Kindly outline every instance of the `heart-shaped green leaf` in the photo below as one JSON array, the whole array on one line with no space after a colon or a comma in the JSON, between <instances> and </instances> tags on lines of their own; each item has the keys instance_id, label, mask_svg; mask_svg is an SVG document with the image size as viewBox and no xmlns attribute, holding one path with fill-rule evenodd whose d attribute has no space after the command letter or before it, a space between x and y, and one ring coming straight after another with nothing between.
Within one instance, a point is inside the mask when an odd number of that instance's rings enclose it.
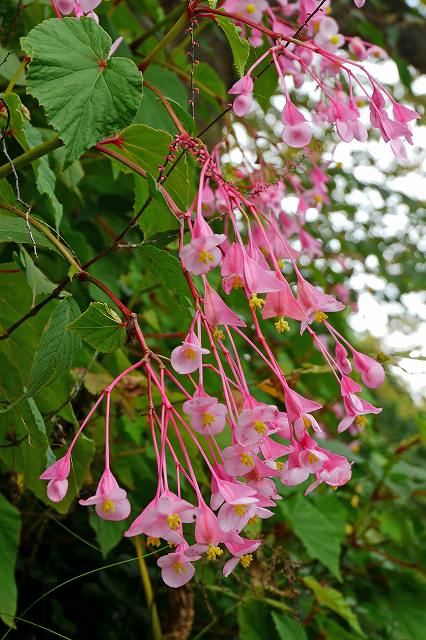
<instances>
[{"instance_id":1,"label":"heart-shaped green leaf","mask_svg":"<svg viewBox=\"0 0 426 640\"><path fill-rule=\"evenodd\" d=\"M32 58L28 68L27 89L45 109L48 120L58 132L66 147L66 161L75 160L87 149L103 138L120 130L132 121L137 111L142 95L142 75L130 58L108 58L112 42L110 37L94 20L87 18L77 20L73 18L57 19L53 18L43 22L30 31L27 37L21 39L21 47Z\"/></svg>"}]
</instances>

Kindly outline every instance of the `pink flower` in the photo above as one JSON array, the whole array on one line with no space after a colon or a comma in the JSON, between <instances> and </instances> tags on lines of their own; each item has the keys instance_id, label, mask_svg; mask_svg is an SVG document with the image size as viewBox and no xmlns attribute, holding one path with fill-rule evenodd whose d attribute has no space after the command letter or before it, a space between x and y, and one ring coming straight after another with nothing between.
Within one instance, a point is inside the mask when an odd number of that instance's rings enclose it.
<instances>
[{"instance_id":1,"label":"pink flower","mask_svg":"<svg viewBox=\"0 0 426 640\"><path fill-rule=\"evenodd\" d=\"M250 519L256 515L257 511L256 503L252 503L248 504L244 503L232 505L224 503L219 510L218 515L218 523L222 531L227 532L235 531L238 533L244 528Z\"/></svg>"},{"instance_id":2,"label":"pink flower","mask_svg":"<svg viewBox=\"0 0 426 640\"><path fill-rule=\"evenodd\" d=\"M352 350L354 365L355 369L361 374L361 379L366 386L370 388L377 388L384 382L385 374L384 370L381 364L374 359L366 355L353 350Z\"/></svg>"},{"instance_id":3,"label":"pink flower","mask_svg":"<svg viewBox=\"0 0 426 640\"><path fill-rule=\"evenodd\" d=\"M271 420L278 417L278 411L277 407L271 405L259 404L252 400L246 401L244 409L240 415L235 428L235 436L238 442L243 446L252 446L258 444L265 436L274 431L270 425Z\"/></svg>"},{"instance_id":4,"label":"pink flower","mask_svg":"<svg viewBox=\"0 0 426 640\"><path fill-rule=\"evenodd\" d=\"M70 453L68 453L50 466L40 475L40 479L45 480L49 480L47 487L47 495L52 502L60 502L66 495L68 487L68 480L67 480L70 470Z\"/></svg>"},{"instance_id":5,"label":"pink flower","mask_svg":"<svg viewBox=\"0 0 426 640\"><path fill-rule=\"evenodd\" d=\"M195 570L192 563L200 558L202 556L197 555L189 557L184 553L187 548L187 544L180 544L175 551L163 556L157 560L157 564L161 569L161 574L164 582L170 587L174 588L181 587L194 577Z\"/></svg>"},{"instance_id":6,"label":"pink flower","mask_svg":"<svg viewBox=\"0 0 426 640\"><path fill-rule=\"evenodd\" d=\"M285 126L284 127L282 137L284 142L289 146L296 148L300 148L308 145L312 137L312 132L310 127L302 113L295 107L288 97L282 113L282 121Z\"/></svg>"},{"instance_id":7,"label":"pink flower","mask_svg":"<svg viewBox=\"0 0 426 640\"><path fill-rule=\"evenodd\" d=\"M217 292L212 289L206 279L205 283L204 302L204 310L207 321L213 326L222 325L227 325L241 327L245 327L246 323L233 311L225 303Z\"/></svg>"},{"instance_id":8,"label":"pink flower","mask_svg":"<svg viewBox=\"0 0 426 640\"><path fill-rule=\"evenodd\" d=\"M361 391L361 387L350 378L344 375L343 374L341 382L341 391L345 408L346 415L340 422L338 426L338 432L341 433L351 426L355 419L361 416L372 413L377 414L381 413L382 409L374 407L372 404L360 398L355 394Z\"/></svg>"},{"instance_id":9,"label":"pink flower","mask_svg":"<svg viewBox=\"0 0 426 640\"><path fill-rule=\"evenodd\" d=\"M305 318L305 313L298 302L297 302L287 281L283 279L284 289L280 291L267 294L262 312L263 319L268 319L274 317L289 317L301 321Z\"/></svg>"},{"instance_id":10,"label":"pink flower","mask_svg":"<svg viewBox=\"0 0 426 640\"><path fill-rule=\"evenodd\" d=\"M352 367L347 357L348 355L346 350L341 343L337 342L336 344L335 357L337 363L341 370L345 375L349 375L352 369Z\"/></svg>"},{"instance_id":11,"label":"pink flower","mask_svg":"<svg viewBox=\"0 0 426 640\"><path fill-rule=\"evenodd\" d=\"M305 496L309 493L323 482L333 487L339 487L344 485L350 480L352 473L352 466L344 456L337 455L323 449L318 448L316 453L318 456L318 452L322 452L326 454L327 458L324 462L320 471L316 472L316 481L309 486L305 492Z\"/></svg>"},{"instance_id":12,"label":"pink flower","mask_svg":"<svg viewBox=\"0 0 426 640\"><path fill-rule=\"evenodd\" d=\"M115 478L109 469L106 468L98 484L95 495L85 500L80 500L78 503L84 506L90 506L95 505L95 509L98 516L105 520L117 521L126 519L130 513L131 507L125 490L120 488Z\"/></svg>"},{"instance_id":13,"label":"pink flower","mask_svg":"<svg viewBox=\"0 0 426 640\"><path fill-rule=\"evenodd\" d=\"M344 309L344 305L333 296L322 292L304 279L298 271L297 276L298 283L297 290L297 299L299 303L305 311L307 315L307 320L304 320L301 325L301 334L305 330L306 326L314 321L323 322L327 317L325 312L339 311Z\"/></svg>"},{"instance_id":14,"label":"pink flower","mask_svg":"<svg viewBox=\"0 0 426 640\"><path fill-rule=\"evenodd\" d=\"M84 16L89 17L93 19L98 23L98 17L93 11L101 2L101 0L56 0L56 6L60 12L64 15L68 15L74 13L75 17L80 18Z\"/></svg>"},{"instance_id":15,"label":"pink flower","mask_svg":"<svg viewBox=\"0 0 426 640\"><path fill-rule=\"evenodd\" d=\"M262 267L256 260L248 255L247 251L241 247L238 243L232 243L225 255L222 265L221 273L223 278L222 282L225 292L228 293L234 288L245 287L249 294L264 293L281 290L285 288L284 283L276 277L275 273Z\"/></svg>"},{"instance_id":16,"label":"pink flower","mask_svg":"<svg viewBox=\"0 0 426 640\"><path fill-rule=\"evenodd\" d=\"M311 414L311 412L323 408L321 404L304 397L288 387L285 390L285 403L289 422L293 423L294 425L297 437L301 438L307 428L312 427L316 431L320 432L321 428Z\"/></svg>"},{"instance_id":17,"label":"pink flower","mask_svg":"<svg viewBox=\"0 0 426 640\"><path fill-rule=\"evenodd\" d=\"M198 509L188 502L180 498L175 494L168 490L163 492L159 498L155 498L142 512L136 519L124 534L127 537L138 535L143 533L148 536L156 538L162 538L175 544L180 544L184 541L182 527L182 523L188 523L193 522L196 516Z\"/></svg>"},{"instance_id":18,"label":"pink flower","mask_svg":"<svg viewBox=\"0 0 426 640\"><path fill-rule=\"evenodd\" d=\"M171 354L171 363L173 367L177 372L182 374L191 373L198 369L202 362L202 355L210 353L208 349L202 348L200 341L193 331L191 330L182 345L175 348Z\"/></svg>"},{"instance_id":19,"label":"pink flower","mask_svg":"<svg viewBox=\"0 0 426 640\"><path fill-rule=\"evenodd\" d=\"M348 48L358 60L362 61L367 58L367 51L361 38L357 37L354 37L349 40Z\"/></svg>"},{"instance_id":20,"label":"pink flower","mask_svg":"<svg viewBox=\"0 0 426 640\"><path fill-rule=\"evenodd\" d=\"M253 452L251 448L245 447L238 444L235 444L223 450L224 467L226 472L233 476L243 476L253 469L258 459L256 455Z\"/></svg>"},{"instance_id":21,"label":"pink flower","mask_svg":"<svg viewBox=\"0 0 426 640\"><path fill-rule=\"evenodd\" d=\"M338 31L338 23L332 18L324 15L319 22L319 28L314 38L314 42L326 51L334 52L344 44L344 38Z\"/></svg>"},{"instance_id":22,"label":"pink flower","mask_svg":"<svg viewBox=\"0 0 426 640\"><path fill-rule=\"evenodd\" d=\"M235 83L231 88L228 93L232 95L237 95L237 97L234 101L233 108L235 115L242 117L246 115L251 108L253 103L252 90L253 92L253 82L250 75L246 75Z\"/></svg>"},{"instance_id":23,"label":"pink flower","mask_svg":"<svg viewBox=\"0 0 426 640\"><path fill-rule=\"evenodd\" d=\"M180 252L180 257L185 268L194 275L198 275L206 273L215 268L222 258L222 254L218 246L223 243L226 238L224 234L215 234L199 212L195 221L191 240L187 245L183 246Z\"/></svg>"},{"instance_id":24,"label":"pink flower","mask_svg":"<svg viewBox=\"0 0 426 640\"><path fill-rule=\"evenodd\" d=\"M301 245L304 250L311 260L316 256L323 256L322 247L322 242L319 240L311 236L308 232L301 228L299 234Z\"/></svg>"},{"instance_id":25,"label":"pink flower","mask_svg":"<svg viewBox=\"0 0 426 640\"><path fill-rule=\"evenodd\" d=\"M357 8L362 8L364 5L365 4L365 0L354 0L354 2Z\"/></svg>"},{"instance_id":26,"label":"pink flower","mask_svg":"<svg viewBox=\"0 0 426 640\"><path fill-rule=\"evenodd\" d=\"M186 401L183 405L183 411L190 416L190 423L192 428L199 433L206 435L211 435L220 433L223 429L226 421L227 408L224 404L219 403L217 399L206 394L201 387L198 387L192 399Z\"/></svg>"},{"instance_id":27,"label":"pink flower","mask_svg":"<svg viewBox=\"0 0 426 640\"><path fill-rule=\"evenodd\" d=\"M268 7L268 2L265 0L226 0L222 6L224 10L235 14L244 18L250 19L253 22L261 22L263 13Z\"/></svg>"},{"instance_id":28,"label":"pink flower","mask_svg":"<svg viewBox=\"0 0 426 640\"><path fill-rule=\"evenodd\" d=\"M229 550L233 557L226 562L223 568L223 574L225 577L229 576L238 564L241 563L243 567L247 568L253 559L251 554L260 546L261 542L260 540L251 540L242 538L238 534L234 534L230 541L225 543L228 550Z\"/></svg>"}]
</instances>

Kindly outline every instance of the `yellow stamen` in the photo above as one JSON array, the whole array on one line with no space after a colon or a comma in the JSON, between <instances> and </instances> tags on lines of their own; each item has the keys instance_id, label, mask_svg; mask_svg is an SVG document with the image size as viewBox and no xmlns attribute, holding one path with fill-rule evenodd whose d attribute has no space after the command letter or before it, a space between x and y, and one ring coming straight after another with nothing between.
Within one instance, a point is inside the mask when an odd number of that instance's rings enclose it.
<instances>
[{"instance_id":1,"label":"yellow stamen","mask_svg":"<svg viewBox=\"0 0 426 640\"><path fill-rule=\"evenodd\" d=\"M361 107L365 105L365 103L364 99L360 98L359 97L356 101L356 105L359 107Z\"/></svg>"},{"instance_id":2,"label":"yellow stamen","mask_svg":"<svg viewBox=\"0 0 426 640\"><path fill-rule=\"evenodd\" d=\"M283 269L284 267L284 261L282 259L278 259L277 262L278 265L280 269Z\"/></svg>"},{"instance_id":3,"label":"yellow stamen","mask_svg":"<svg viewBox=\"0 0 426 640\"><path fill-rule=\"evenodd\" d=\"M311 453L309 453L308 456L308 460L309 464L313 464L318 461L318 457Z\"/></svg>"},{"instance_id":4,"label":"yellow stamen","mask_svg":"<svg viewBox=\"0 0 426 640\"><path fill-rule=\"evenodd\" d=\"M343 163L339 161L340 162L336 162L336 169L341 170L343 167Z\"/></svg>"},{"instance_id":5,"label":"yellow stamen","mask_svg":"<svg viewBox=\"0 0 426 640\"><path fill-rule=\"evenodd\" d=\"M311 421L307 416L304 416L302 417L304 425L306 429L310 428L312 426L312 422Z\"/></svg>"},{"instance_id":6,"label":"yellow stamen","mask_svg":"<svg viewBox=\"0 0 426 640\"><path fill-rule=\"evenodd\" d=\"M223 550L220 547L212 545L209 545L209 547L207 553L207 559L210 560L215 560L220 556L223 554Z\"/></svg>"},{"instance_id":7,"label":"yellow stamen","mask_svg":"<svg viewBox=\"0 0 426 640\"><path fill-rule=\"evenodd\" d=\"M277 463L276 461L276 467L278 471L282 472L282 471L284 467L284 463L282 461L278 461Z\"/></svg>"},{"instance_id":8,"label":"yellow stamen","mask_svg":"<svg viewBox=\"0 0 426 640\"><path fill-rule=\"evenodd\" d=\"M196 358L196 354L195 350L189 347L185 350L184 355L186 359L194 361Z\"/></svg>"},{"instance_id":9,"label":"yellow stamen","mask_svg":"<svg viewBox=\"0 0 426 640\"><path fill-rule=\"evenodd\" d=\"M259 516L255 515L248 520L247 525L254 525L256 522Z\"/></svg>"},{"instance_id":10,"label":"yellow stamen","mask_svg":"<svg viewBox=\"0 0 426 640\"><path fill-rule=\"evenodd\" d=\"M202 418L202 427L204 428L207 426L211 426L215 421L215 417L214 415L209 413L205 413Z\"/></svg>"},{"instance_id":11,"label":"yellow stamen","mask_svg":"<svg viewBox=\"0 0 426 640\"><path fill-rule=\"evenodd\" d=\"M258 434L263 436L266 432L267 428L265 423L261 421L255 421L254 424L254 428L255 430Z\"/></svg>"},{"instance_id":12,"label":"yellow stamen","mask_svg":"<svg viewBox=\"0 0 426 640\"><path fill-rule=\"evenodd\" d=\"M332 486L330 487L334 490L332 491L337 491L338 487L336 486Z\"/></svg>"},{"instance_id":13,"label":"yellow stamen","mask_svg":"<svg viewBox=\"0 0 426 640\"><path fill-rule=\"evenodd\" d=\"M357 508L359 507L360 501L360 497L357 495L353 495L351 499L351 506L356 509Z\"/></svg>"},{"instance_id":14,"label":"yellow stamen","mask_svg":"<svg viewBox=\"0 0 426 640\"><path fill-rule=\"evenodd\" d=\"M179 577L187 571L184 565L180 562L177 562L173 564L173 569L176 573Z\"/></svg>"},{"instance_id":15,"label":"yellow stamen","mask_svg":"<svg viewBox=\"0 0 426 640\"><path fill-rule=\"evenodd\" d=\"M209 262L214 262L214 258L213 254L205 250L203 250L199 252L198 257L198 261L208 266Z\"/></svg>"},{"instance_id":16,"label":"yellow stamen","mask_svg":"<svg viewBox=\"0 0 426 640\"><path fill-rule=\"evenodd\" d=\"M339 36L336 34L330 37L330 42L335 45L337 45L339 42Z\"/></svg>"},{"instance_id":17,"label":"yellow stamen","mask_svg":"<svg viewBox=\"0 0 426 640\"><path fill-rule=\"evenodd\" d=\"M278 319L279 320L275 323L275 327L278 333L288 332L290 331L290 327L287 321L282 317Z\"/></svg>"},{"instance_id":18,"label":"yellow stamen","mask_svg":"<svg viewBox=\"0 0 426 640\"><path fill-rule=\"evenodd\" d=\"M321 194L315 194L313 198L315 202L319 204L323 202L323 196L319 195Z\"/></svg>"},{"instance_id":19,"label":"yellow stamen","mask_svg":"<svg viewBox=\"0 0 426 640\"><path fill-rule=\"evenodd\" d=\"M233 288L236 289L244 287L244 283L240 276L236 275L235 275L233 279L232 284Z\"/></svg>"},{"instance_id":20,"label":"yellow stamen","mask_svg":"<svg viewBox=\"0 0 426 640\"><path fill-rule=\"evenodd\" d=\"M324 9L326 15L330 15L332 11L331 7L327 7L326 9L325 7L325 11Z\"/></svg>"},{"instance_id":21,"label":"yellow stamen","mask_svg":"<svg viewBox=\"0 0 426 640\"><path fill-rule=\"evenodd\" d=\"M104 514L110 513L114 513L115 511L115 506L114 502L110 499L106 499L103 503L103 510Z\"/></svg>"},{"instance_id":22,"label":"yellow stamen","mask_svg":"<svg viewBox=\"0 0 426 640\"><path fill-rule=\"evenodd\" d=\"M153 547L159 547L161 543L159 538L148 536L147 539L147 545Z\"/></svg>"},{"instance_id":23,"label":"yellow stamen","mask_svg":"<svg viewBox=\"0 0 426 640\"><path fill-rule=\"evenodd\" d=\"M167 523L170 529L175 530L179 528L181 521L179 515L177 513L167 516Z\"/></svg>"},{"instance_id":24,"label":"yellow stamen","mask_svg":"<svg viewBox=\"0 0 426 640\"><path fill-rule=\"evenodd\" d=\"M252 456L248 455L250 454L243 453L241 456L241 462L244 466L248 467L252 467L254 463L253 460Z\"/></svg>"},{"instance_id":25,"label":"yellow stamen","mask_svg":"<svg viewBox=\"0 0 426 640\"><path fill-rule=\"evenodd\" d=\"M351 535L353 533L354 529L354 528L350 523L346 523L345 528L345 530L347 535Z\"/></svg>"},{"instance_id":26,"label":"yellow stamen","mask_svg":"<svg viewBox=\"0 0 426 640\"><path fill-rule=\"evenodd\" d=\"M241 517L244 516L247 511L248 507L247 505L243 504L238 504L234 506L234 512L236 515Z\"/></svg>"},{"instance_id":27,"label":"yellow stamen","mask_svg":"<svg viewBox=\"0 0 426 640\"><path fill-rule=\"evenodd\" d=\"M225 335L223 331L220 329L216 327L215 327L212 333L214 340L218 342L221 341L223 341L225 339Z\"/></svg>"},{"instance_id":28,"label":"yellow stamen","mask_svg":"<svg viewBox=\"0 0 426 640\"><path fill-rule=\"evenodd\" d=\"M321 323L325 321L328 317L324 312L317 310L316 312L315 310L314 317L315 321Z\"/></svg>"},{"instance_id":29,"label":"yellow stamen","mask_svg":"<svg viewBox=\"0 0 426 640\"><path fill-rule=\"evenodd\" d=\"M355 422L356 426L361 428L365 426L367 423L367 419L365 416L359 415L357 417L356 415Z\"/></svg>"},{"instance_id":30,"label":"yellow stamen","mask_svg":"<svg viewBox=\"0 0 426 640\"><path fill-rule=\"evenodd\" d=\"M262 309L263 305L265 304L265 300L263 298L259 298L256 294L252 294L249 303L250 308L253 309Z\"/></svg>"},{"instance_id":31,"label":"yellow stamen","mask_svg":"<svg viewBox=\"0 0 426 640\"><path fill-rule=\"evenodd\" d=\"M255 4L251 3L250 3L246 5L246 11L248 14L252 14L255 13L256 9L256 8Z\"/></svg>"},{"instance_id":32,"label":"yellow stamen","mask_svg":"<svg viewBox=\"0 0 426 640\"><path fill-rule=\"evenodd\" d=\"M315 34L319 32L320 26L320 21L315 21L313 25L313 29Z\"/></svg>"},{"instance_id":33,"label":"yellow stamen","mask_svg":"<svg viewBox=\"0 0 426 640\"><path fill-rule=\"evenodd\" d=\"M248 568L252 561L253 561L253 557L252 554L248 554L241 556L240 561L241 564L244 568Z\"/></svg>"}]
</instances>

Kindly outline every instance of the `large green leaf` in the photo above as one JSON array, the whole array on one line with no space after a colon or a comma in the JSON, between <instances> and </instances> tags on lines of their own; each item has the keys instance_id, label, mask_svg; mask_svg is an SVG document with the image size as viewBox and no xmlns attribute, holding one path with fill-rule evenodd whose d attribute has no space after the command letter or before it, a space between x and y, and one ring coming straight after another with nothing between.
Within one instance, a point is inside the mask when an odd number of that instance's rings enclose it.
<instances>
[{"instance_id":1,"label":"large green leaf","mask_svg":"<svg viewBox=\"0 0 426 640\"><path fill-rule=\"evenodd\" d=\"M66 145L66 161L75 160L87 149L103 138L118 131L131 122L137 111L142 95L142 77L135 64L129 58L108 58L112 42L110 36L91 18L65 18L46 20L35 27L21 42L22 48L32 59L28 69L27 89L44 107L48 119Z\"/></svg>"},{"instance_id":2,"label":"large green leaf","mask_svg":"<svg viewBox=\"0 0 426 640\"><path fill-rule=\"evenodd\" d=\"M20 535L21 520L19 511L7 501L5 497L0 494L0 617L6 625L13 626L13 619L16 612L17 604L17 589L14 574Z\"/></svg>"},{"instance_id":3,"label":"large green leaf","mask_svg":"<svg viewBox=\"0 0 426 640\"><path fill-rule=\"evenodd\" d=\"M33 244L25 219L12 217L8 215L3 215L3 210L0 209L0 243L12 242L17 243ZM56 251L56 249L52 243L42 234L33 227L31 227L32 234L36 243L37 247L42 247L51 249Z\"/></svg>"},{"instance_id":4,"label":"large green leaf","mask_svg":"<svg viewBox=\"0 0 426 640\"><path fill-rule=\"evenodd\" d=\"M169 133L139 124L134 124L125 129L121 134L123 147L120 151L120 154L144 168L156 180L159 175L159 166L164 165L164 158L169 154L169 146L172 141L172 137ZM164 187L178 206L184 209L188 207L190 194L187 163L184 157L177 165L165 183Z\"/></svg>"},{"instance_id":5,"label":"large green leaf","mask_svg":"<svg viewBox=\"0 0 426 640\"><path fill-rule=\"evenodd\" d=\"M341 592L333 588L321 585L315 578L310 576L303 578L303 581L308 588L313 591L314 594L319 603L324 606L333 611L346 620L351 627L360 635L364 635L358 621L357 617L345 599Z\"/></svg>"},{"instance_id":6,"label":"large green leaf","mask_svg":"<svg viewBox=\"0 0 426 640\"><path fill-rule=\"evenodd\" d=\"M306 499L299 493L284 502L280 507L296 534L302 541L310 557L317 559L333 573L340 580L339 560L341 544L345 537L345 513L338 500L332 496L321 496L317 503L318 507L313 504L310 499Z\"/></svg>"},{"instance_id":7,"label":"large green leaf","mask_svg":"<svg viewBox=\"0 0 426 640\"><path fill-rule=\"evenodd\" d=\"M89 518L89 522L96 535L96 539L101 549L102 556L106 558L110 551L119 544L123 537L124 530L128 527L128 523L125 521L107 521L99 517L94 510L90 512Z\"/></svg>"},{"instance_id":8,"label":"large green leaf","mask_svg":"<svg viewBox=\"0 0 426 640\"><path fill-rule=\"evenodd\" d=\"M69 329L77 334L93 347L102 352L110 352L119 348L124 345L126 336L126 331L120 318L116 312L109 308L107 304L99 302L95 302L90 304L89 308L75 320L67 326Z\"/></svg>"}]
</instances>

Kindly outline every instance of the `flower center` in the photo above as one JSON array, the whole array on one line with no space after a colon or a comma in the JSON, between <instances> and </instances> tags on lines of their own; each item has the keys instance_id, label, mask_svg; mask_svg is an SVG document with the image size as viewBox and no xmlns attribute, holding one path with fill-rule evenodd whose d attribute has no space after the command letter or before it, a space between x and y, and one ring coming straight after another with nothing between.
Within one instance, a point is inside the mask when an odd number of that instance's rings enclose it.
<instances>
[{"instance_id":1,"label":"flower center","mask_svg":"<svg viewBox=\"0 0 426 640\"><path fill-rule=\"evenodd\" d=\"M367 418L364 416L358 415L357 417L356 415L355 422L356 426L361 428L365 426L367 423Z\"/></svg>"},{"instance_id":2,"label":"flower center","mask_svg":"<svg viewBox=\"0 0 426 640\"><path fill-rule=\"evenodd\" d=\"M115 511L115 506L114 502L110 499L106 499L103 503L103 510L104 514L110 513L114 513Z\"/></svg>"},{"instance_id":3,"label":"flower center","mask_svg":"<svg viewBox=\"0 0 426 640\"><path fill-rule=\"evenodd\" d=\"M253 466L253 457L246 453L243 453L241 456L241 462L244 466L249 467Z\"/></svg>"},{"instance_id":4,"label":"flower center","mask_svg":"<svg viewBox=\"0 0 426 640\"><path fill-rule=\"evenodd\" d=\"M233 279L232 284L233 288L236 289L244 287L244 283L240 276L236 275L235 275Z\"/></svg>"},{"instance_id":5,"label":"flower center","mask_svg":"<svg viewBox=\"0 0 426 640\"><path fill-rule=\"evenodd\" d=\"M147 539L147 545L153 547L159 547L161 543L159 538L148 536Z\"/></svg>"},{"instance_id":6,"label":"flower center","mask_svg":"<svg viewBox=\"0 0 426 640\"><path fill-rule=\"evenodd\" d=\"M314 317L315 321L321 323L325 321L328 317L324 312L317 310L316 310L314 314Z\"/></svg>"},{"instance_id":7,"label":"flower center","mask_svg":"<svg viewBox=\"0 0 426 640\"><path fill-rule=\"evenodd\" d=\"M256 8L255 4L251 3L250 3L246 5L246 11L248 14L252 14L255 13L256 9Z\"/></svg>"},{"instance_id":8,"label":"flower center","mask_svg":"<svg viewBox=\"0 0 426 640\"><path fill-rule=\"evenodd\" d=\"M313 196L314 201L319 204L323 202L323 196L319 195L321 194L317 194Z\"/></svg>"},{"instance_id":9,"label":"flower center","mask_svg":"<svg viewBox=\"0 0 426 640\"><path fill-rule=\"evenodd\" d=\"M330 42L335 45L337 45L339 42L339 36L336 34L330 37Z\"/></svg>"},{"instance_id":10,"label":"flower center","mask_svg":"<svg viewBox=\"0 0 426 640\"><path fill-rule=\"evenodd\" d=\"M209 263L214 261L214 257L213 254L205 250L201 250L198 255L198 261L201 263L208 265Z\"/></svg>"},{"instance_id":11,"label":"flower center","mask_svg":"<svg viewBox=\"0 0 426 640\"><path fill-rule=\"evenodd\" d=\"M241 565L245 568L248 568L251 563L253 559L253 558L252 554L246 554L242 556L241 555L240 561Z\"/></svg>"},{"instance_id":12,"label":"flower center","mask_svg":"<svg viewBox=\"0 0 426 640\"><path fill-rule=\"evenodd\" d=\"M258 518L258 517L259 516L255 515L253 516L249 519L247 523L249 525L251 525L255 524Z\"/></svg>"},{"instance_id":13,"label":"flower center","mask_svg":"<svg viewBox=\"0 0 426 640\"><path fill-rule=\"evenodd\" d=\"M306 429L310 428L312 426L312 422L311 421L307 416L303 416L302 419L303 419L303 423Z\"/></svg>"},{"instance_id":14,"label":"flower center","mask_svg":"<svg viewBox=\"0 0 426 640\"><path fill-rule=\"evenodd\" d=\"M318 457L312 453L309 453L308 456L308 460L309 464L313 464L318 461Z\"/></svg>"},{"instance_id":15,"label":"flower center","mask_svg":"<svg viewBox=\"0 0 426 640\"><path fill-rule=\"evenodd\" d=\"M275 323L275 327L278 333L288 332L290 331L290 327L287 321L282 317L278 319L279 320Z\"/></svg>"},{"instance_id":16,"label":"flower center","mask_svg":"<svg viewBox=\"0 0 426 640\"><path fill-rule=\"evenodd\" d=\"M167 523L170 529L175 530L179 528L181 521L179 515L177 513L167 516Z\"/></svg>"},{"instance_id":17,"label":"flower center","mask_svg":"<svg viewBox=\"0 0 426 640\"><path fill-rule=\"evenodd\" d=\"M247 505L243 504L238 504L234 506L234 512L237 516L241 517L244 516L247 511L248 508Z\"/></svg>"},{"instance_id":18,"label":"flower center","mask_svg":"<svg viewBox=\"0 0 426 640\"><path fill-rule=\"evenodd\" d=\"M253 309L262 309L263 305L265 304L265 300L263 298L259 298L256 294L252 294L249 303L250 308Z\"/></svg>"},{"instance_id":19,"label":"flower center","mask_svg":"<svg viewBox=\"0 0 426 640\"><path fill-rule=\"evenodd\" d=\"M185 350L184 355L186 359L194 361L196 358L196 351L190 347Z\"/></svg>"},{"instance_id":20,"label":"flower center","mask_svg":"<svg viewBox=\"0 0 426 640\"><path fill-rule=\"evenodd\" d=\"M183 575L187 571L184 565L180 562L177 562L173 564L173 569L176 573L179 576Z\"/></svg>"},{"instance_id":21,"label":"flower center","mask_svg":"<svg viewBox=\"0 0 426 640\"><path fill-rule=\"evenodd\" d=\"M223 341L225 337L225 335L223 331L217 327L215 327L212 334L215 341L220 342L218 341Z\"/></svg>"},{"instance_id":22,"label":"flower center","mask_svg":"<svg viewBox=\"0 0 426 640\"><path fill-rule=\"evenodd\" d=\"M263 436L266 432L267 428L265 423L261 421L255 421L254 424L254 428L255 430L258 434Z\"/></svg>"},{"instance_id":23,"label":"flower center","mask_svg":"<svg viewBox=\"0 0 426 640\"><path fill-rule=\"evenodd\" d=\"M212 545L209 545L209 547L207 553L207 559L210 560L215 560L220 556L223 554L223 550L220 547Z\"/></svg>"},{"instance_id":24,"label":"flower center","mask_svg":"<svg viewBox=\"0 0 426 640\"><path fill-rule=\"evenodd\" d=\"M205 413L202 418L202 427L204 428L211 425L215 422L215 417L213 414L209 413Z\"/></svg>"}]
</instances>

